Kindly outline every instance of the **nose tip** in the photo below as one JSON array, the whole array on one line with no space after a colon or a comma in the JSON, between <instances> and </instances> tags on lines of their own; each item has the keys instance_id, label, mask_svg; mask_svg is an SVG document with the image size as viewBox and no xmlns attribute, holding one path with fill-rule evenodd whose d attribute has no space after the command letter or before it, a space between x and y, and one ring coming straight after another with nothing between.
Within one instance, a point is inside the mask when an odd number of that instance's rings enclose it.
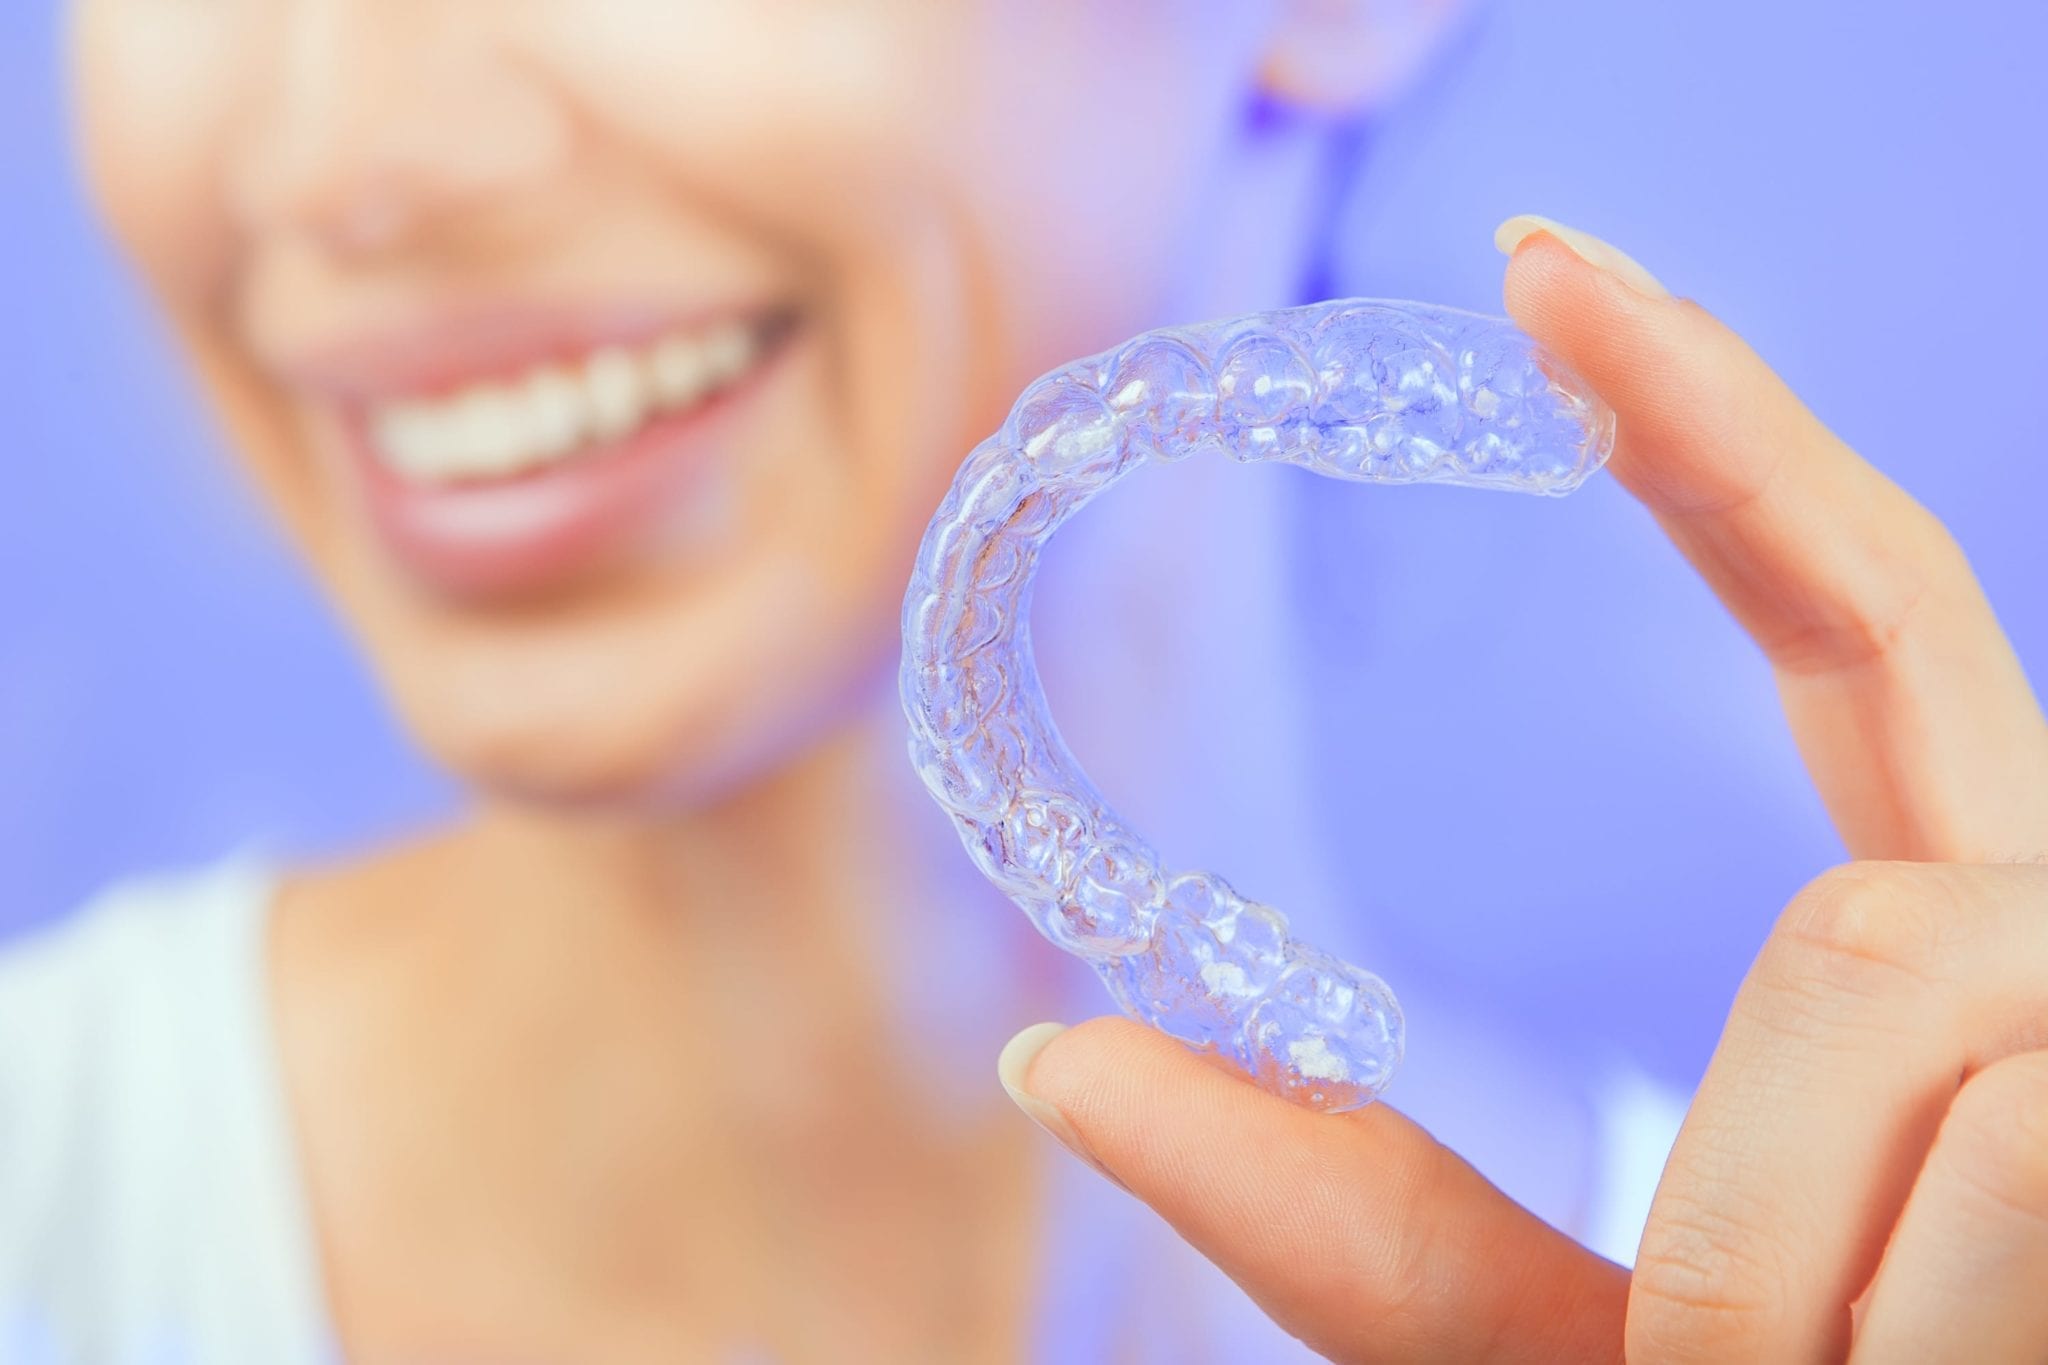
<instances>
[{"instance_id":1,"label":"nose tip","mask_svg":"<svg viewBox=\"0 0 2048 1365\"><path fill-rule=\"evenodd\" d=\"M398 147L377 145L391 137L394 113L381 116L388 128L360 127L363 115L350 111L305 109L305 92L284 95L287 104L298 103L255 135L228 169L228 195L232 212L244 229L255 235L285 234L308 238L345 255L387 248L413 230L432 195L432 181L421 176L424 168L408 164Z\"/></svg>"},{"instance_id":2,"label":"nose tip","mask_svg":"<svg viewBox=\"0 0 2048 1365\"><path fill-rule=\"evenodd\" d=\"M338 256L371 255L390 249L411 235L421 216L419 196L393 174L365 176L359 181L305 194L267 214L258 214L319 243Z\"/></svg>"},{"instance_id":3,"label":"nose tip","mask_svg":"<svg viewBox=\"0 0 2048 1365\"><path fill-rule=\"evenodd\" d=\"M388 251L452 213L476 208L543 177L561 161L567 143L566 121L541 92L474 44L436 52L387 41L373 60L363 44L295 45L272 78L270 98L248 112L250 132L230 162L227 187L231 210L247 232L304 236L339 255Z\"/></svg>"}]
</instances>

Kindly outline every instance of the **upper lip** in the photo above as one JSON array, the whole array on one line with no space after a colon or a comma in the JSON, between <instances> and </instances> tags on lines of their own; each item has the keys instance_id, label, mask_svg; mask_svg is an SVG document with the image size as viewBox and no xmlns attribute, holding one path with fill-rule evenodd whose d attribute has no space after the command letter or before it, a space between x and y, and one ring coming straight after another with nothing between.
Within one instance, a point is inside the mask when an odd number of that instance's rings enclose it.
<instances>
[{"instance_id":1,"label":"upper lip","mask_svg":"<svg viewBox=\"0 0 2048 1365\"><path fill-rule=\"evenodd\" d=\"M674 332L708 328L727 321L759 322L777 311L763 305L664 309L641 305L585 306L514 304L460 310L400 325L360 332L302 349L284 358L276 368L285 381L343 403L368 404L453 390L473 382L491 380L550 363L573 361L608 345L637 346Z\"/></svg>"}]
</instances>

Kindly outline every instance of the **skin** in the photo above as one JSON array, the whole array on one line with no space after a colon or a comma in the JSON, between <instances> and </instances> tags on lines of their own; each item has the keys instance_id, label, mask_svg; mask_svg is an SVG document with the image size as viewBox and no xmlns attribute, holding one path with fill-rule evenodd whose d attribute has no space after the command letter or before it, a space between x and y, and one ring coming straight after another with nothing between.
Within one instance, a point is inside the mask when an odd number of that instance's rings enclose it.
<instances>
[{"instance_id":1,"label":"skin","mask_svg":"<svg viewBox=\"0 0 2048 1365\"><path fill-rule=\"evenodd\" d=\"M248 473L333 600L411 735L474 793L472 811L435 835L286 879L269 940L276 1029L332 1322L350 1359L713 1359L753 1346L786 1360L1005 1360L1026 1337L1038 1240L1029 1135L999 1103L925 1094L889 967L874 951L969 898L949 836L909 788L884 674L914 543L954 466L1034 374L1159 322L1184 270L1213 283L1215 311L1271 302L1296 264L1321 115L1358 113L1407 82L1455 7L1335 3L1167 3L637 3L633 0L206 0L78 0L72 34L79 146L99 204L166 316ZM785 308L799 319L783 361L708 458L730 501L714 535L631 537L576 573L513 593L454 596L413 575L363 513L334 396L308 378L326 354L482 305ZM1044 958L1015 943L1018 964L979 1018L1014 1018L1045 998ZM1308 116L1241 167L1235 137L1255 96ZM1259 213L1200 213L1220 175L1258 174Z\"/></svg>"},{"instance_id":2,"label":"skin","mask_svg":"<svg viewBox=\"0 0 2048 1365\"><path fill-rule=\"evenodd\" d=\"M1962 553L1935 519L1832 435L1739 339L1693 302L1673 299L1612 247L1540 231L1519 244L1506 276L1508 310L1591 382L1620 416L1613 468L1761 646L1812 774L1856 862L1822 876L1789 904L1744 982L1660 1185L1632 1276L1520 1210L1413 1122L1384 1105L1334 1121L1293 1110L1121 1019L1026 1037L1005 1056L1007 1073L1062 1137L1213 1257L1282 1324L1334 1360L2022 1361L2048 1348L2048 938L2048 724Z\"/></svg>"}]
</instances>

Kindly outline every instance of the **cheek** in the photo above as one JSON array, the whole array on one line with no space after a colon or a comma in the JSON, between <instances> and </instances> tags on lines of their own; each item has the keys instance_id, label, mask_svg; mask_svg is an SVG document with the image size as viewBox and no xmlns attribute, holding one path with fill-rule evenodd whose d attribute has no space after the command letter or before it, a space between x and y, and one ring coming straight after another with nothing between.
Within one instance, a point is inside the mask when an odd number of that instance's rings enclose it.
<instances>
[{"instance_id":1,"label":"cheek","mask_svg":"<svg viewBox=\"0 0 2048 1365\"><path fill-rule=\"evenodd\" d=\"M1075 343L1107 344L1110 329L1148 322L1177 229L1223 124L1241 99L1249 43L1213 18L1195 26L1146 4L1105 16L1094 6L1050 0L1026 5L765 0L761 5L674 4L658 11L631 0L591 0L526 9L518 39L601 128L600 139L636 148L685 196L775 234L832 269L954 274L948 284L976 327L975 346L1011 384L1063 358Z\"/></svg>"},{"instance_id":2,"label":"cheek","mask_svg":"<svg viewBox=\"0 0 2048 1365\"><path fill-rule=\"evenodd\" d=\"M992 266L990 219L1001 207L979 153L961 166L939 109L958 108L961 74L937 53L944 45L933 25L893 27L876 19L880 4L824 14L805 7L805 21L780 32L745 17L749 7L719 7L723 18L676 19L676 32L650 42L642 7L582 10L552 57L607 140L636 147L679 197L729 215L749 235L763 238L803 272L819 364L807 396L815 445L791 462L835 494L834 525L807 540L805 553L831 557L865 599L880 601L899 593L918 535L959 458L1001 419L1016 375L1007 276ZM791 519L817 509L807 500L781 509ZM871 588L877 573L887 574L886 591Z\"/></svg>"},{"instance_id":3,"label":"cheek","mask_svg":"<svg viewBox=\"0 0 2048 1365\"><path fill-rule=\"evenodd\" d=\"M926 508L953 464L997 423L1020 385L1050 366L1156 323L1179 230L1245 88L1249 18L1194 23L1162 0L1102 12L1094 6L1048 0L1027 6L790 0L734 5L588 0L518 10L516 41L591 119L597 142L633 149L680 198L722 212L811 266L830 321L840 417L868 481L889 496L913 487Z\"/></svg>"},{"instance_id":4,"label":"cheek","mask_svg":"<svg viewBox=\"0 0 2048 1365\"><path fill-rule=\"evenodd\" d=\"M1231 21L1189 22L1186 13L1137 1L1079 12L1055 4L1032 8L978 34L979 58L963 67L944 119L929 119L943 178L957 187L976 230L985 292L997 332L984 342L1004 355L1007 397L1046 369L1160 323L1191 217L1241 113L1250 73L1243 69L1256 45Z\"/></svg>"},{"instance_id":5,"label":"cheek","mask_svg":"<svg viewBox=\"0 0 2048 1365\"><path fill-rule=\"evenodd\" d=\"M84 0L72 13L69 37L74 122L89 187L113 231L167 303L189 312L218 296L228 276L233 244L219 194L227 158L234 97L222 74L237 70L237 48L248 39L240 5L143 3L139 0Z\"/></svg>"}]
</instances>

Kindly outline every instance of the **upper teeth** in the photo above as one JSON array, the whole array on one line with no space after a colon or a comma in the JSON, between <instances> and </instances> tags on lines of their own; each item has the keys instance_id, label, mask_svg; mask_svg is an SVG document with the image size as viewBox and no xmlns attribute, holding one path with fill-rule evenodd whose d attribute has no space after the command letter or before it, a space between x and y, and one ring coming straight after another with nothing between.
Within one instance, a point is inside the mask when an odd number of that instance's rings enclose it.
<instances>
[{"instance_id":1,"label":"upper teeth","mask_svg":"<svg viewBox=\"0 0 2048 1365\"><path fill-rule=\"evenodd\" d=\"M589 445L623 439L654 417L689 407L732 383L752 365L760 349L755 331L735 321L697 332L673 334L640 347L606 346L591 353L577 366L543 365L510 382L477 383L441 398L380 404L370 415L375 448L386 464L409 478L432 481L502 477L570 456Z\"/></svg>"}]
</instances>

